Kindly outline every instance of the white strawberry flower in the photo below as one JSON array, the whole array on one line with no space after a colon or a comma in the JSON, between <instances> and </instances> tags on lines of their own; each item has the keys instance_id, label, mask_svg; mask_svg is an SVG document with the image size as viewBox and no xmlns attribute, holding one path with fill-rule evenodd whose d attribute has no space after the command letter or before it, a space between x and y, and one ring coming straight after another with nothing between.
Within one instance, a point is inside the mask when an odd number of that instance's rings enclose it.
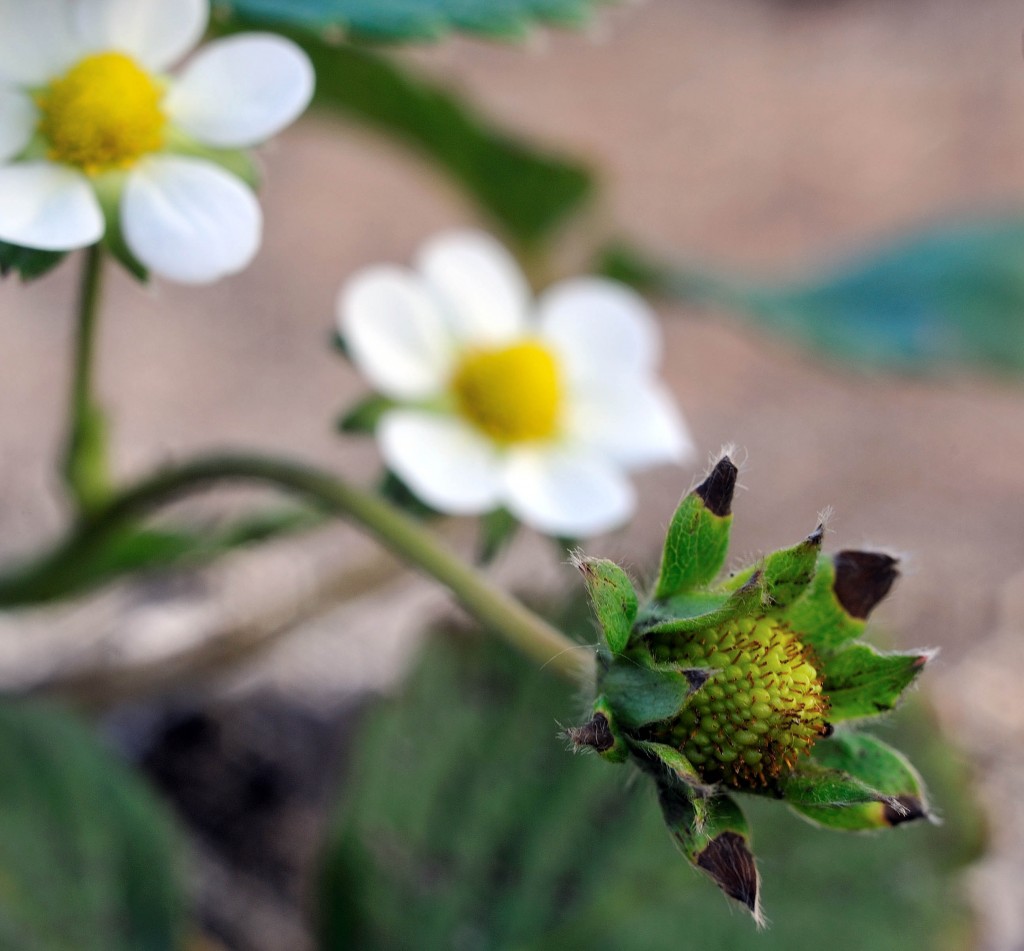
<instances>
[{"instance_id":1,"label":"white strawberry flower","mask_svg":"<svg viewBox=\"0 0 1024 951\"><path fill-rule=\"evenodd\" d=\"M251 187L212 159L217 150L241 150L262 142L290 123L307 107L315 83L310 61L295 44L271 34L245 34L215 41L199 51L176 77L165 73L199 42L208 24L209 0L0 0L0 240L34 249L61 251L89 246L101 240L111 226L119 230L132 256L154 273L184 283L206 283L243 269L255 255L261 239L262 215Z\"/></svg>"},{"instance_id":2,"label":"white strawberry flower","mask_svg":"<svg viewBox=\"0 0 1024 951\"><path fill-rule=\"evenodd\" d=\"M583 538L623 524L635 510L635 493L626 472L664 462L682 463L693 457L694 445L670 395L655 374L661 344L657 324L644 301L631 289L610 280L584 276L557 284L533 301L524 277L507 251L489 236L475 232L457 232L436 236L418 254L418 273L395 266L377 266L360 273L343 288L338 301L339 328L353 361L379 392L397 403L378 420L377 435L385 463L422 501L447 514L477 515L504 507L521 521L549 535Z\"/></svg>"}]
</instances>

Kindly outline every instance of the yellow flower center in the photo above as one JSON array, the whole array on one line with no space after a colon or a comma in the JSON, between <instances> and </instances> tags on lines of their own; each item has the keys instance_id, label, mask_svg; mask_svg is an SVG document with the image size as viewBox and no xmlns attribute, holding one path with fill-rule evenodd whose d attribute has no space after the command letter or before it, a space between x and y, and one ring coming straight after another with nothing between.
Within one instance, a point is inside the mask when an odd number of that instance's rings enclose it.
<instances>
[{"instance_id":1,"label":"yellow flower center","mask_svg":"<svg viewBox=\"0 0 1024 951\"><path fill-rule=\"evenodd\" d=\"M42 114L39 129L48 142L50 160L78 167L90 174L129 166L144 154L158 150L163 144L166 117L161 108L164 89L131 58L119 52L106 52L86 57L41 92L37 99Z\"/></svg>"},{"instance_id":2,"label":"yellow flower center","mask_svg":"<svg viewBox=\"0 0 1024 951\"><path fill-rule=\"evenodd\" d=\"M460 361L452 378L451 387L459 414L496 442L505 444L549 438L556 431L561 403L561 389L557 363L551 352L538 342L526 341L504 347L473 350Z\"/></svg>"}]
</instances>

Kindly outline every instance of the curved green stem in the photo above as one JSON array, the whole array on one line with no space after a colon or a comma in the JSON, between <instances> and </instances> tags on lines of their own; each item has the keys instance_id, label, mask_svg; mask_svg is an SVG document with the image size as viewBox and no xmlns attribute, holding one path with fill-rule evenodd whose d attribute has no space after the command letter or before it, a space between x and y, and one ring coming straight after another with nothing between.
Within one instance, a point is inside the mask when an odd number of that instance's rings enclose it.
<instances>
[{"instance_id":1,"label":"curved green stem","mask_svg":"<svg viewBox=\"0 0 1024 951\"><path fill-rule=\"evenodd\" d=\"M107 464L105 418L93 395L93 372L96 334L101 299L104 251L99 243L85 250L78 305L78 314L69 410L69 426L63 458L63 476L73 501L81 512L95 511L110 495L110 482Z\"/></svg>"},{"instance_id":2,"label":"curved green stem","mask_svg":"<svg viewBox=\"0 0 1024 951\"><path fill-rule=\"evenodd\" d=\"M431 531L381 499L330 474L303 465L271 458L245 455L219 455L196 460L163 470L129 488L85 520L64 550L63 558L81 558L140 517L186 492L216 482L241 480L263 482L300 495L330 513L345 516L362 526L396 554L446 586L481 623L536 660L564 676L576 679L593 673L593 653L568 638L509 595L492 585L487 578L446 547Z\"/></svg>"}]
</instances>

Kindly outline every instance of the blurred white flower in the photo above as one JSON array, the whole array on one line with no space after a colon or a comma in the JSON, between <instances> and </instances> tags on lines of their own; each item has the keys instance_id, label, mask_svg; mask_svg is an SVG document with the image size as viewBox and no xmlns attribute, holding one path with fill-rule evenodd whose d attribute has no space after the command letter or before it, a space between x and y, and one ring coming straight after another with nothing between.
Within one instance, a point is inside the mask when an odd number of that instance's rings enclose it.
<instances>
[{"instance_id":1,"label":"blurred white flower","mask_svg":"<svg viewBox=\"0 0 1024 951\"><path fill-rule=\"evenodd\" d=\"M259 247L262 224L260 208L249 185L210 159L212 149L241 149L259 143L289 124L305 109L312 95L314 77L310 61L294 43L270 34L245 34L213 42L194 56L176 78L164 73L199 41L208 25L209 1L201 0L0 0L0 240L35 249L68 250L97 243L111 226L119 230L131 254L154 273L185 283L207 283L246 267Z\"/></svg>"},{"instance_id":2,"label":"blurred white flower","mask_svg":"<svg viewBox=\"0 0 1024 951\"><path fill-rule=\"evenodd\" d=\"M378 266L362 272L343 288L337 305L340 329L353 360L379 392L402 404L384 413L376 431L386 464L428 505L451 514L482 514L503 506L520 520L551 536L586 537L625 523L635 509L635 493L625 471L659 463L687 461L694 453L690 436L668 392L655 375L661 340L657 324L643 300L628 287L600 278L579 278L558 283L533 303L524 277L507 251L489 236L471 231L440 235L420 250L417 273L394 266Z\"/></svg>"}]
</instances>

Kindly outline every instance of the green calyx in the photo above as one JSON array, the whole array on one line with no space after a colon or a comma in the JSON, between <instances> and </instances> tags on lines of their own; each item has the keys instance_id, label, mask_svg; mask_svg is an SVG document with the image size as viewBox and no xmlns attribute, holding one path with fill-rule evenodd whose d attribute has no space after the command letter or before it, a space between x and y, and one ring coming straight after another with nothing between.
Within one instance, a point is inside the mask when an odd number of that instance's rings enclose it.
<instances>
[{"instance_id":1,"label":"green calyx","mask_svg":"<svg viewBox=\"0 0 1024 951\"><path fill-rule=\"evenodd\" d=\"M892 709L931 655L927 652L883 653L857 640L873 607L887 594L898 574L895 559L882 553L851 551L822 555L822 525L795 546L772 553L747 568L720 578L727 550L737 469L726 456L680 504L671 522L654 588L648 599L638 595L627 575L611 562L576 558L605 640L598 654L597 700L590 721L567 732L577 749L590 748L612 762L631 761L656 781L669 830L687 858L759 919L757 872L742 811L726 792L752 793L786 800L795 811L816 824L852 830L886 827L929 816L921 780L903 756L869 735L844 729L843 721L861 721ZM743 880L729 880L732 869Z\"/></svg>"}]
</instances>

